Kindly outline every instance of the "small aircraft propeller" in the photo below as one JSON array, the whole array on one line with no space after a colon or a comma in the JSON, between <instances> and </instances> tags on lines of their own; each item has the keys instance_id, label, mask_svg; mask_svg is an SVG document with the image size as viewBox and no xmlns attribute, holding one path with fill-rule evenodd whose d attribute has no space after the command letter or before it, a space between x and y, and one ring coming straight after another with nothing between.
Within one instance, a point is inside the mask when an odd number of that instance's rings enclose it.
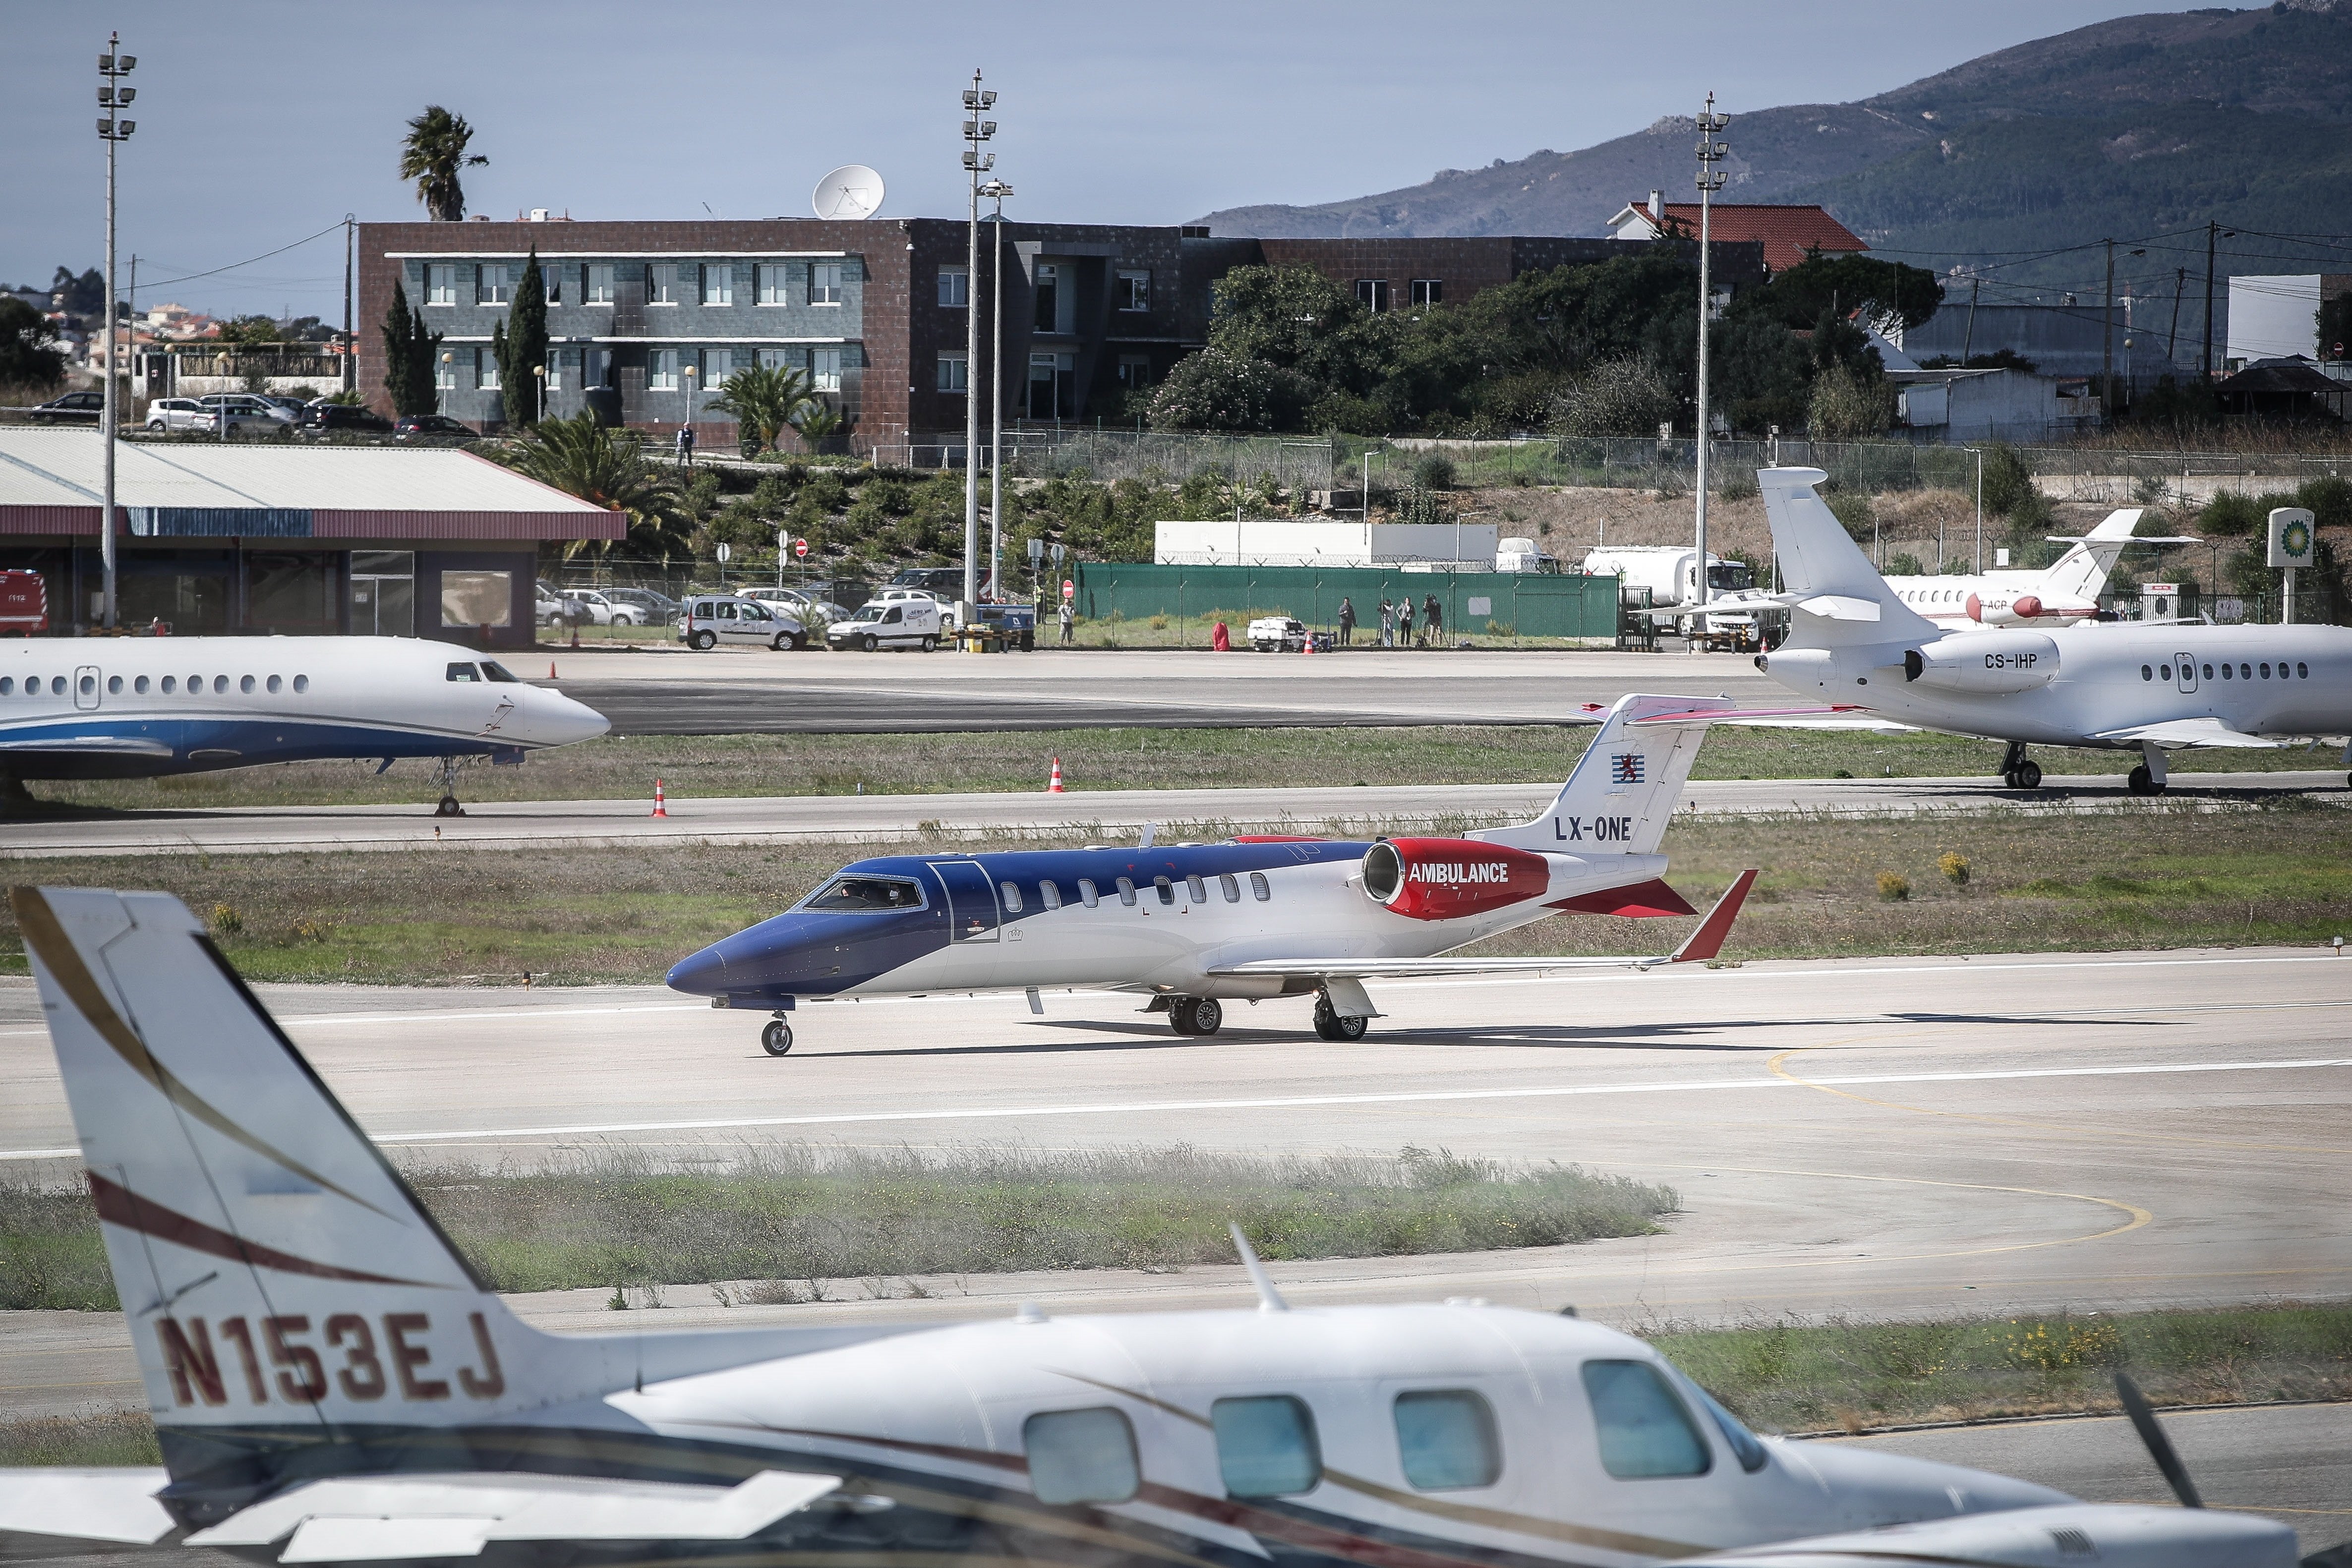
<instances>
[{"instance_id":1,"label":"small aircraft propeller","mask_svg":"<svg viewBox=\"0 0 2352 1568\"><path fill-rule=\"evenodd\" d=\"M2114 1380L2126 1412L2158 1468L2184 1508L2201 1510L2204 1506L2194 1484L2147 1400L2127 1374L2117 1372Z\"/></svg>"}]
</instances>

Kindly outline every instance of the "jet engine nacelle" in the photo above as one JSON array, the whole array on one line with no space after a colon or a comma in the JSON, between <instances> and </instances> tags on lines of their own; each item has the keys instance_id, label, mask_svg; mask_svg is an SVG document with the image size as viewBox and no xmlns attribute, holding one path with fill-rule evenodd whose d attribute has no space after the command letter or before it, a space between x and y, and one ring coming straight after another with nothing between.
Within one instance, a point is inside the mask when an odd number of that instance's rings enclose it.
<instances>
[{"instance_id":1,"label":"jet engine nacelle","mask_svg":"<svg viewBox=\"0 0 2352 1568\"><path fill-rule=\"evenodd\" d=\"M1903 661L1906 680L1932 689L1973 694L2013 694L2046 685L2059 673L2059 645L2047 635L2031 632L1984 632L1957 635L1904 653Z\"/></svg>"},{"instance_id":2,"label":"jet engine nacelle","mask_svg":"<svg viewBox=\"0 0 2352 1568\"><path fill-rule=\"evenodd\" d=\"M1403 838L1380 840L1365 853L1360 879L1368 897L1400 915L1420 920L1445 920L1475 915L1546 895L1551 881L1551 864L1543 854L1486 842L1460 839Z\"/></svg>"},{"instance_id":3,"label":"jet engine nacelle","mask_svg":"<svg viewBox=\"0 0 2352 1568\"><path fill-rule=\"evenodd\" d=\"M2023 593L2011 598L2000 595L1990 597L1970 596L1965 607L1970 618L1985 625L1993 627L2031 623L2048 612L2042 600L2034 593Z\"/></svg>"}]
</instances>

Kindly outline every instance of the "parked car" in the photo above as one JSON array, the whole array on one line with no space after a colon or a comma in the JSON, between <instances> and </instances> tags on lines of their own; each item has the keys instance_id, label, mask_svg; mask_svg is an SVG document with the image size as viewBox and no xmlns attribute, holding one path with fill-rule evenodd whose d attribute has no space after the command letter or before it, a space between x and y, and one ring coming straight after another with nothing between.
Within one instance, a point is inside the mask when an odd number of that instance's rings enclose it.
<instances>
[{"instance_id":1,"label":"parked car","mask_svg":"<svg viewBox=\"0 0 2352 1568\"><path fill-rule=\"evenodd\" d=\"M934 568L910 568L902 570L893 576L888 586L919 588L932 591L942 603L953 603L962 595L963 570L961 566Z\"/></svg>"},{"instance_id":2,"label":"parked car","mask_svg":"<svg viewBox=\"0 0 2352 1568\"><path fill-rule=\"evenodd\" d=\"M572 607L562 596L542 580L535 584L534 620L542 627L569 622L572 619Z\"/></svg>"},{"instance_id":3,"label":"parked car","mask_svg":"<svg viewBox=\"0 0 2352 1568\"><path fill-rule=\"evenodd\" d=\"M1246 634L1253 650L1263 653L1304 651L1309 636L1308 628L1300 621L1292 617L1272 616L1259 618L1250 622Z\"/></svg>"},{"instance_id":4,"label":"parked car","mask_svg":"<svg viewBox=\"0 0 2352 1568\"><path fill-rule=\"evenodd\" d=\"M953 602L940 591L929 589L894 584L882 589L867 604L898 603L924 601L939 606L942 634L951 636L957 629L958 622Z\"/></svg>"},{"instance_id":5,"label":"parked car","mask_svg":"<svg viewBox=\"0 0 2352 1568\"><path fill-rule=\"evenodd\" d=\"M606 599L617 607L626 607L635 611L641 619L632 623L646 625L673 624L682 610L678 601L655 591L637 588L612 588L603 591Z\"/></svg>"},{"instance_id":6,"label":"parked car","mask_svg":"<svg viewBox=\"0 0 2352 1568\"><path fill-rule=\"evenodd\" d=\"M96 391L82 391L66 393L59 397L21 411L34 423L83 423L96 424L103 416L104 406L103 392Z\"/></svg>"},{"instance_id":7,"label":"parked car","mask_svg":"<svg viewBox=\"0 0 2352 1568\"><path fill-rule=\"evenodd\" d=\"M601 591L567 589L562 591L566 601L575 607L575 615L581 623L606 626L615 624L637 624L632 612L622 612Z\"/></svg>"},{"instance_id":8,"label":"parked car","mask_svg":"<svg viewBox=\"0 0 2352 1568\"><path fill-rule=\"evenodd\" d=\"M797 616L810 623L819 625L847 617L851 612L840 605L814 597L797 589L763 587L743 591L742 597L753 599Z\"/></svg>"},{"instance_id":9,"label":"parked car","mask_svg":"<svg viewBox=\"0 0 2352 1568\"><path fill-rule=\"evenodd\" d=\"M478 433L460 422L437 414L404 415L394 423L394 439L456 440L478 440Z\"/></svg>"},{"instance_id":10,"label":"parked car","mask_svg":"<svg viewBox=\"0 0 2352 1568\"><path fill-rule=\"evenodd\" d=\"M171 397L152 400L149 404L145 427L149 432L166 433L182 431L217 432L217 417L214 411L204 407L194 398Z\"/></svg>"},{"instance_id":11,"label":"parked car","mask_svg":"<svg viewBox=\"0 0 2352 1568\"><path fill-rule=\"evenodd\" d=\"M259 401L270 406L280 419L288 423L297 423L309 405L302 400L285 395L263 393L256 395Z\"/></svg>"},{"instance_id":12,"label":"parked car","mask_svg":"<svg viewBox=\"0 0 2352 1568\"><path fill-rule=\"evenodd\" d=\"M928 595L911 592L900 599L877 598L860 608L853 617L829 625L824 631L828 648L834 651L856 650L872 652L887 647L900 648L918 647L926 653L934 650L943 636L949 634L941 604Z\"/></svg>"},{"instance_id":13,"label":"parked car","mask_svg":"<svg viewBox=\"0 0 2352 1568\"><path fill-rule=\"evenodd\" d=\"M803 622L759 601L735 595L695 595L685 602L678 620L677 640L698 651L708 651L722 642L761 643L778 651L805 647L808 638Z\"/></svg>"},{"instance_id":14,"label":"parked car","mask_svg":"<svg viewBox=\"0 0 2352 1568\"><path fill-rule=\"evenodd\" d=\"M231 435L248 429L264 434L282 434L292 428L292 417L267 400L252 394L210 394L196 399L200 405L226 419Z\"/></svg>"},{"instance_id":15,"label":"parked car","mask_svg":"<svg viewBox=\"0 0 2352 1568\"><path fill-rule=\"evenodd\" d=\"M395 430L393 422L363 406L329 403L315 403L306 408L298 430L316 439L338 434L390 434Z\"/></svg>"}]
</instances>

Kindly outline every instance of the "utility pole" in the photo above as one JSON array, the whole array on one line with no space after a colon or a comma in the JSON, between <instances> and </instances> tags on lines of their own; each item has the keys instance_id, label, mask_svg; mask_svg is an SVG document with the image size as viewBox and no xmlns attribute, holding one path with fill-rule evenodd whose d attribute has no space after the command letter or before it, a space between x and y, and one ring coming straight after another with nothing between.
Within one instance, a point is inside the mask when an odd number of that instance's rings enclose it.
<instances>
[{"instance_id":1,"label":"utility pole","mask_svg":"<svg viewBox=\"0 0 2352 1568\"><path fill-rule=\"evenodd\" d=\"M2214 275L2218 223L2209 220L2207 266L2205 275L2203 342L2201 360L2201 376L2210 384L2211 380Z\"/></svg>"},{"instance_id":2,"label":"utility pole","mask_svg":"<svg viewBox=\"0 0 2352 1568\"><path fill-rule=\"evenodd\" d=\"M100 528L102 572L101 619L104 629L113 630L117 620L118 559L116 513L116 438L119 415L116 352L117 293L115 284L116 242L116 156L118 144L134 132L135 120L117 119L117 110L134 100L135 89L117 85L136 65L136 57L119 54L119 33L110 35L107 51L100 57L98 99L104 113L96 124L106 147L106 214L102 425L103 476Z\"/></svg>"},{"instance_id":3,"label":"utility pole","mask_svg":"<svg viewBox=\"0 0 2352 1568\"><path fill-rule=\"evenodd\" d=\"M2105 278L2103 308L2103 360L2102 424L2111 423L2114 416L2114 251L2115 243L2111 237L2104 241L2105 255Z\"/></svg>"},{"instance_id":4,"label":"utility pole","mask_svg":"<svg viewBox=\"0 0 2352 1568\"><path fill-rule=\"evenodd\" d=\"M1715 139L1729 124L1729 117L1714 113L1715 95L1710 91L1697 123L1700 138L1696 147L1700 164L1696 181L1701 198L1700 289L1698 320L1696 410L1696 519L1697 630L1702 639L1708 629L1704 611L1710 597L1707 543L1710 429L1708 340L1712 301L1710 259L1711 195L1724 186L1726 172L1714 167L1727 155L1727 143Z\"/></svg>"},{"instance_id":5,"label":"utility pole","mask_svg":"<svg viewBox=\"0 0 2352 1568\"><path fill-rule=\"evenodd\" d=\"M1961 368L1967 368L1972 343L1974 317L1976 313L1980 287L1980 277L1972 277L1970 306L1964 330L1963 352L1961 358Z\"/></svg>"},{"instance_id":6,"label":"utility pole","mask_svg":"<svg viewBox=\"0 0 2352 1568\"><path fill-rule=\"evenodd\" d=\"M355 385L355 339L353 329L353 310L354 215L347 213L344 222L346 232L346 258L343 298L343 360L341 377L340 390L350 392ZM543 398L540 412L544 413Z\"/></svg>"},{"instance_id":7,"label":"utility pole","mask_svg":"<svg viewBox=\"0 0 2352 1568\"><path fill-rule=\"evenodd\" d=\"M963 92L963 137L968 144L961 156L970 186L969 256L965 286L967 323L965 454L966 466L966 500L963 603L958 617L959 631L971 623L978 597L978 477L976 461L979 440L979 412L972 371L979 362L979 316L971 296L971 285L977 276L980 186L982 174L993 166L994 155L982 152L981 144L994 135L996 122L980 118L995 102L996 93L982 90L982 75L975 69L971 87Z\"/></svg>"},{"instance_id":8,"label":"utility pole","mask_svg":"<svg viewBox=\"0 0 2352 1568\"><path fill-rule=\"evenodd\" d=\"M2177 267L2176 298L2168 340L2168 364L2174 364L2177 349L2178 321L2185 283L2186 267Z\"/></svg>"},{"instance_id":9,"label":"utility pole","mask_svg":"<svg viewBox=\"0 0 2352 1568\"><path fill-rule=\"evenodd\" d=\"M1014 193L1008 183L992 178L981 191L993 200L992 254L992 346L990 359L991 461L991 518L990 581L1000 601L1004 595L1000 575L1003 536L1001 508L1003 298L1003 199ZM977 372L967 371L968 396L977 395Z\"/></svg>"}]
</instances>

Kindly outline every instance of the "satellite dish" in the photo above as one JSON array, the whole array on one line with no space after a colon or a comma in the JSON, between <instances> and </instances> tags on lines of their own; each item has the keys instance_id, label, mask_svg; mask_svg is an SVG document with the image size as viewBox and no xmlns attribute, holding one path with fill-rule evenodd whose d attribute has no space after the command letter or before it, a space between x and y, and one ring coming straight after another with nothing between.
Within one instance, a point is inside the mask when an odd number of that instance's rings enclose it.
<instances>
[{"instance_id":1,"label":"satellite dish","mask_svg":"<svg viewBox=\"0 0 2352 1568\"><path fill-rule=\"evenodd\" d=\"M852 164L833 170L817 184L812 200L815 215L822 220L865 219L873 216L884 201L886 191L882 177L870 167Z\"/></svg>"}]
</instances>

